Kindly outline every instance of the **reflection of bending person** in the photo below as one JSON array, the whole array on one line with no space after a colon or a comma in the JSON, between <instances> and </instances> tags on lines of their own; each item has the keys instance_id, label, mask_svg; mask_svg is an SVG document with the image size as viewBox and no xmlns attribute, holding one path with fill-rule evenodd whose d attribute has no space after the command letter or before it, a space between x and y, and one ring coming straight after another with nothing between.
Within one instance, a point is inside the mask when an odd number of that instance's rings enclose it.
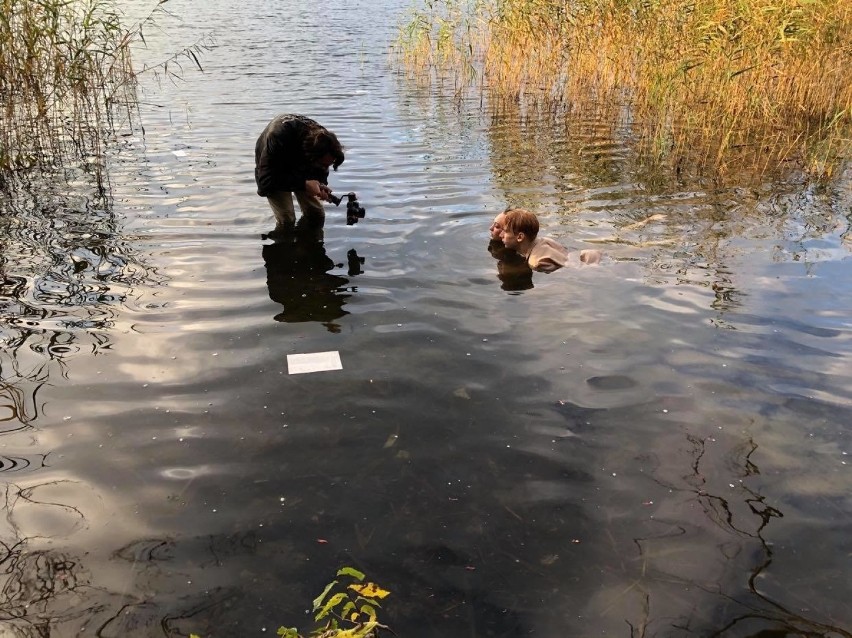
<instances>
[{"instance_id":1,"label":"reflection of bending person","mask_svg":"<svg viewBox=\"0 0 852 638\"><path fill-rule=\"evenodd\" d=\"M304 217L296 226L295 230L272 244L263 245L262 253L267 273L267 282L270 299L283 305L282 311L274 317L277 322L303 322L314 321L322 323L330 332L337 333L341 327L334 321L349 313L343 308L349 296L348 278L330 273L337 265L327 256L322 238L322 229L305 221ZM353 251L349 251L350 274L358 274L359 270L352 272ZM355 254L354 261L361 261Z\"/></svg>"}]
</instances>

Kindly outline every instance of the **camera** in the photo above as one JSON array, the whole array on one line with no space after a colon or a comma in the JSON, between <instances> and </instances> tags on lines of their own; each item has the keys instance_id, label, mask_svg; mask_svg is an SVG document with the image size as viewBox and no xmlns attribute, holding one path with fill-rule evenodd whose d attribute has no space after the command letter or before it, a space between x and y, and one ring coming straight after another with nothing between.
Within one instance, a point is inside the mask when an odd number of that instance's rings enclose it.
<instances>
[{"instance_id":1,"label":"camera","mask_svg":"<svg viewBox=\"0 0 852 638\"><path fill-rule=\"evenodd\" d=\"M358 222L359 219L363 219L366 213L365 209L359 204L356 193L350 191L346 196L347 200L346 211L346 217L347 225L352 225ZM329 200L336 205L340 204L343 198L332 195L329 195Z\"/></svg>"},{"instance_id":2,"label":"camera","mask_svg":"<svg viewBox=\"0 0 852 638\"><path fill-rule=\"evenodd\" d=\"M361 267L365 262L365 258L358 255L356 249L350 249L347 253L348 271L348 275L352 276L364 273Z\"/></svg>"}]
</instances>

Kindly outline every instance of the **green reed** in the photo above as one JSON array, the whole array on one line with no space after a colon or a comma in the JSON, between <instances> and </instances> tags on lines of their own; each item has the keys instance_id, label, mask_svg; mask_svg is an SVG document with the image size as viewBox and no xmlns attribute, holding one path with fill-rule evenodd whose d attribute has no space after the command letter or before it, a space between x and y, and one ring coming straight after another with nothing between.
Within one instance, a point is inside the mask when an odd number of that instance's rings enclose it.
<instances>
[{"instance_id":1,"label":"green reed","mask_svg":"<svg viewBox=\"0 0 852 638\"><path fill-rule=\"evenodd\" d=\"M101 175L105 139L120 125L131 121L137 105L136 96L138 72L133 66L132 47L144 42L143 28L150 25L167 0L158 0L147 17L140 22L127 26L114 2L106 0L0 0L0 139L0 174L22 169L79 163ZM197 55L201 45L195 45L175 55L186 55L199 67ZM159 70L168 72L168 60L159 65Z\"/></svg>"},{"instance_id":2,"label":"green reed","mask_svg":"<svg viewBox=\"0 0 852 638\"><path fill-rule=\"evenodd\" d=\"M686 162L721 171L745 167L760 171L792 162L821 178L838 174L849 156L852 127L852 9L846 0L491 0L484 1L429 0L400 31L397 53L401 64L415 77L452 77L457 86L477 86L496 104L513 102L538 108L603 113L617 125L630 124L636 133L636 147L644 157L681 167Z\"/></svg>"}]
</instances>

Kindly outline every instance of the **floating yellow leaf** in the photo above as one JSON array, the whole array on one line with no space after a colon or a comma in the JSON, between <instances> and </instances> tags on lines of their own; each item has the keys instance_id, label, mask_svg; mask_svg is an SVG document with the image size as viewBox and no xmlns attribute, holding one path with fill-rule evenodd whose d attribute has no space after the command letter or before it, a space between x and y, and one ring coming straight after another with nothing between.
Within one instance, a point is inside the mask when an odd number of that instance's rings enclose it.
<instances>
[{"instance_id":1,"label":"floating yellow leaf","mask_svg":"<svg viewBox=\"0 0 852 638\"><path fill-rule=\"evenodd\" d=\"M349 585L349 588L355 591L360 595L367 598L376 598L383 599L391 593L387 590L384 590L374 583L369 582L364 584L355 584Z\"/></svg>"}]
</instances>

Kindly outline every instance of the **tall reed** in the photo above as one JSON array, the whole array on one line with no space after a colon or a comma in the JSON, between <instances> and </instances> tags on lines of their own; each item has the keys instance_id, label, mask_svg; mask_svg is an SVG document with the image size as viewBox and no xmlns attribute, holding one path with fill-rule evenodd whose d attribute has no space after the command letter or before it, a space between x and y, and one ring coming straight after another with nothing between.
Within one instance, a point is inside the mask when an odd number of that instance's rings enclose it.
<instances>
[{"instance_id":1,"label":"tall reed","mask_svg":"<svg viewBox=\"0 0 852 638\"><path fill-rule=\"evenodd\" d=\"M131 51L133 45L144 40L143 29L168 0L157 0L149 15L140 22L127 26L116 4L109 0L0 0L0 137L0 177L17 169L83 162L100 175L105 137L115 131L118 117L131 119L136 106L137 71L133 67ZM195 45L174 55L185 55L200 67L196 53L201 45ZM167 69L168 60L163 62L160 70Z\"/></svg>"},{"instance_id":2,"label":"tall reed","mask_svg":"<svg viewBox=\"0 0 852 638\"><path fill-rule=\"evenodd\" d=\"M679 164L686 158L723 171L733 163L745 161L761 170L787 160L798 160L816 176L831 177L848 159L852 126L852 4L844 0L496 0L460 4L458 0L430 0L400 32L400 62L415 75L452 76L458 85L472 86L471 80L496 101L509 100L532 106L578 110L601 110L634 126L638 136L638 147L645 155Z\"/></svg>"}]
</instances>

